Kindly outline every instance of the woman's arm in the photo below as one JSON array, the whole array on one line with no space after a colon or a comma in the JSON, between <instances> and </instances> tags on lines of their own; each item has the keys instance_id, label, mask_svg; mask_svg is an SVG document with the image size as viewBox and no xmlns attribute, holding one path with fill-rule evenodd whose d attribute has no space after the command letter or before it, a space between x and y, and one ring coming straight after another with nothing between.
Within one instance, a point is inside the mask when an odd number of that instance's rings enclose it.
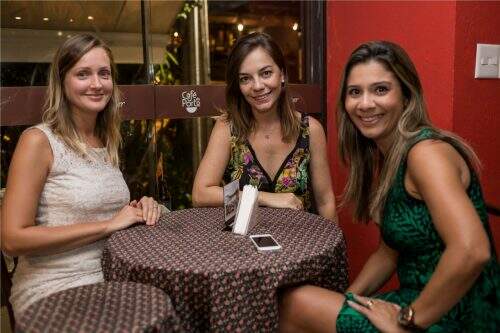
<instances>
[{"instance_id":1,"label":"woman's arm","mask_svg":"<svg viewBox=\"0 0 500 333\"><path fill-rule=\"evenodd\" d=\"M194 182L192 194L193 198L193 204L195 207L208 206L223 206L223 189L220 185L221 181L230 158L230 131L229 126L224 120L219 119L213 128L207 149L198 169ZM278 208L283 208L302 209L302 202L292 193L271 193L259 191L259 198L258 196L259 205Z\"/></svg>"},{"instance_id":2,"label":"woman's arm","mask_svg":"<svg viewBox=\"0 0 500 333\"><path fill-rule=\"evenodd\" d=\"M53 160L52 152L47 138L41 131L33 129L25 132L21 135L10 165L6 191L2 206L1 230L2 250L13 256L26 255L37 255L58 253L85 245L108 235L112 232L123 228L136 222L142 221L142 210L129 206L125 206L120 213L110 220L91 223L83 223L66 226L51 227L34 225L38 206L38 202Z\"/></svg>"},{"instance_id":3,"label":"woman's arm","mask_svg":"<svg viewBox=\"0 0 500 333\"><path fill-rule=\"evenodd\" d=\"M195 207L208 206L223 206L223 189L220 185L221 181L230 158L230 131L229 124L224 120L218 119L212 131L208 145L205 153L199 167L194 181L192 195L193 204Z\"/></svg>"},{"instance_id":4,"label":"woman's arm","mask_svg":"<svg viewBox=\"0 0 500 333\"><path fill-rule=\"evenodd\" d=\"M301 200L293 193L274 193L259 191L258 198L258 205L263 206L277 208L288 208L292 209L301 210L304 208Z\"/></svg>"},{"instance_id":5,"label":"woman's arm","mask_svg":"<svg viewBox=\"0 0 500 333\"><path fill-rule=\"evenodd\" d=\"M337 221L335 198L331 183L329 168L327 157L326 140L322 126L317 120L312 117L309 117L310 139L310 147L311 157L310 168L313 191L317 210L320 215L333 221Z\"/></svg>"},{"instance_id":6,"label":"woman's arm","mask_svg":"<svg viewBox=\"0 0 500 333\"><path fill-rule=\"evenodd\" d=\"M415 322L418 326L427 327L439 320L446 313L465 295L481 272L483 267L490 257L490 246L488 238L477 213L465 190L470 182L470 172L465 162L455 149L447 143L427 140L419 143L411 149L408 158L408 167L406 185L410 192L415 189L415 196L423 199L429 209L435 227L446 246L445 250L429 282L418 297L411 305L415 312Z\"/></svg>"},{"instance_id":7,"label":"woman's arm","mask_svg":"<svg viewBox=\"0 0 500 333\"><path fill-rule=\"evenodd\" d=\"M363 267L363 268L359 274L347 290L356 294L365 296L369 296L377 291L388 281L395 271L397 265L398 253L386 245L381 238L377 249L369 258Z\"/></svg>"}]
</instances>

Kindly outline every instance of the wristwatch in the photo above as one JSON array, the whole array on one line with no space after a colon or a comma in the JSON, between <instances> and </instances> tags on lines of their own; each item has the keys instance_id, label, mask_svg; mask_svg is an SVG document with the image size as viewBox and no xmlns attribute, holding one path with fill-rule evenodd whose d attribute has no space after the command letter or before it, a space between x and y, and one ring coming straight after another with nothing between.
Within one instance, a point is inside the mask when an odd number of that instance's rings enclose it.
<instances>
[{"instance_id":1,"label":"wristwatch","mask_svg":"<svg viewBox=\"0 0 500 333\"><path fill-rule=\"evenodd\" d=\"M398 323L403 327L406 329L410 330L412 332L424 332L425 330L417 326L414 322L415 311L414 310L411 306L402 307L398 315Z\"/></svg>"}]
</instances>

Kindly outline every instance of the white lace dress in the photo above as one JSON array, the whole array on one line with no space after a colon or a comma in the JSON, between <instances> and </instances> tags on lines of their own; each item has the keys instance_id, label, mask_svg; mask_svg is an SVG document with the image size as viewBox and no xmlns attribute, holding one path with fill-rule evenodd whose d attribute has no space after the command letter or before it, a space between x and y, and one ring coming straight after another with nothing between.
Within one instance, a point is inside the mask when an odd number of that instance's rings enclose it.
<instances>
[{"instance_id":1,"label":"white lace dress","mask_svg":"<svg viewBox=\"0 0 500 333\"><path fill-rule=\"evenodd\" d=\"M35 221L36 225L53 226L69 225L79 223L91 223L111 218L125 205L129 202L130 194L121 172L117 167L113 167L105 161L106 152L104 148L94 148L90 150L91 160L80 157L71 150L44 124L34 126L43 131L48 138L53 154L53 163L40 197L37 214ZM17 318L32 302L58 291L82 285L95 283L103 280L101 264L101 258L104 240L100 240L85 246L56 255L30 256L19 257L18 264L14 274L10 300Z\"/></svg>"}]
</instances>

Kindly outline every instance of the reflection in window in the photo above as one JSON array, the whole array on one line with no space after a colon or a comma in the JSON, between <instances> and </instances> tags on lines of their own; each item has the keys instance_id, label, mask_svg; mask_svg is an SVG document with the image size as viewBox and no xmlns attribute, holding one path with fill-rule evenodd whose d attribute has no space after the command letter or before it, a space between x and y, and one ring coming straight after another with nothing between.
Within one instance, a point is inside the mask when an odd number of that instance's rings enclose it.
<instances>
[{"instance_id":1,"label":"reflection in window","mask_svg":"<svg viewBox=\"0 0 500 333\"><path fill-rule=\"evenodd\" d=\"M238 37L256 31L268 33L279 43L285 56L290 83L303 83L303 60L301 44L302 40L302 33L300 27L301 10L300 1L209 1L209 7L211 79L215 81L224 81L227 58L234 43Z\"/></svg>"}]
</instances>

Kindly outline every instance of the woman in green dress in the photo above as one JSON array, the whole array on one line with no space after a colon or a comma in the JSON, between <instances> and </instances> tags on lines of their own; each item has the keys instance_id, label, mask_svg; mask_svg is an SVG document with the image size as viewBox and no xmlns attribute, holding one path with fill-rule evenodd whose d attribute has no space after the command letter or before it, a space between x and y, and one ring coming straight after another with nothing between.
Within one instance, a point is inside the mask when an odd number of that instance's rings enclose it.
<instances>
[{"instance_id":1,"label":"woman in green dress","mask_svg":"<svg viewBox=\"0 0 500 333\"><path fill-rule=\"evenodd\" d=\"M404 50L394 43L377 41L363 44L352 53L344 70L338 102L338 132L341 158L351 168L343 201L354 204L354 218L363 222L376 221L382 234L379 247L369 258L359 275L349 287L345 295L314 286L302 286L286 291L282 297L280 309L280 329L285 332L406 332L417 331L440 332L498 332L500 328L500 273L477 173L478 160L471 148L456 135L436 128L430 122L426 111L421 84L414 65ZM400 288L389 293L377 294L377 290L397 271Z\"/></svg>"}]
</instances>

